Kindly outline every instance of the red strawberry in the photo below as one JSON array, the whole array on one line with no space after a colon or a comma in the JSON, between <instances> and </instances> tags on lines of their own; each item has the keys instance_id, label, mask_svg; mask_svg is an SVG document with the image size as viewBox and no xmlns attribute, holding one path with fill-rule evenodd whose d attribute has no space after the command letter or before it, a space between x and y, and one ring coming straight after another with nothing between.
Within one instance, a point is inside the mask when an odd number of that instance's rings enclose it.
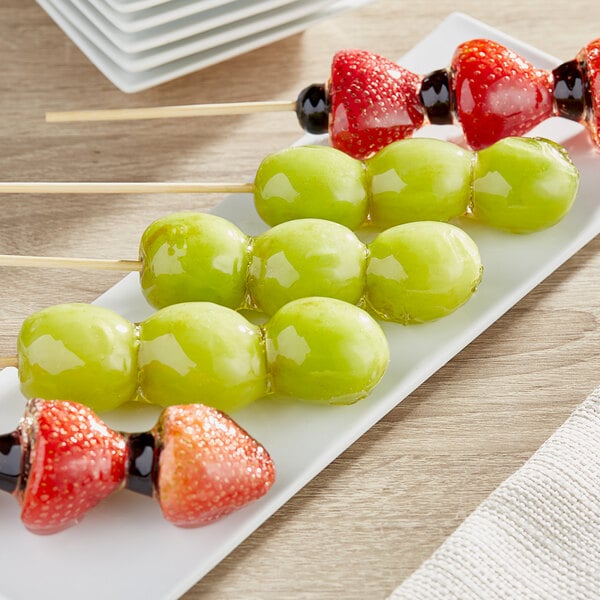
<instances>
[{"instance_id":1,"label":"red strawberry","mask_svg":"<svg viewBox=\"0 0 600 600\"><path fill-rule=\"evenodd\" d=\"M585 76L591 100L591 104L588 108L586 116L587 123L596 144L600 145L600 38L584 47L579 54L578 59L584 64Z\"/></svg>"},{"instance_id":2,"label":"red strawberry","mask_svg":"<svg viewBox=\"0 0 600 600\"><path fill-rule=\"evenodd\" d=\"M74 524L89 510L114 491L124 486L139 493L156 496L167 519L180 526L191 527L207 524L264 495L274 482L274 466L266 450L225 414L201 404L170 407L164 410L152 431L124 436L108 428L89 408L75 403L34 399L28 405L25 416L16 431L0 436L0 488L16 496L22 507L22 519L27 528L38 534L54 533Z\"/></svg>"},{"instance_id":3,"label":"red strawberry","mask_svg":"<svg viewBox=\"0 0 600 600\"><path fill-rule=\"evenodd\" d=\"M201 405L185 405L166 408L157 424L155 436L161 447L158 470L157 495L165 518L178 526L191 527L207 524L220 518L265 494L274 482L274 466L266 450L226 415L212 408Z\"/></svg>"},{"instance_id":4,"label":"red strawberry","mask_svg":"<svg viewBox=\"0 0 600 600\"><path fill-rule=\"evenodd\" d=\"M457 115L468 143L475 150L486 147L505 137L521 136L539 123L552 115L553 103L551 76L548 72L536 69L528 62L503 46L490 40L476 39L459 45L455 52L451 65Z\"/></svg>"},{"instance_id":5,"label":"red strawberry","mask_svg":"<svg viewBox=\"0 0 600 600\"><path fill-rule=\"evenodd\" d=\"M367 158L392 142L408 137L423 124L424 116L419 97L420 77L381 56L360 50L345 50L337 53L333 59L329 91L331 103L330 134L332 145L358 159Z\"/></svg>"},{"instance_id":6,"label":"red strawberry","mask_svg":"<svg viewBox=\"0 0 600 600\"><path fill-rule=\"evenodd\" d=\"M82 518L85 513L123 484L127 451L125 441L121 435L111 430L87 407L68 402L34 400L29 403L22 427L22 437L29 445L28 462L23 475L26 479L24 491L18 495L22 508L22 519L27 528L38 534L54 533L73 524Z\"/></svg>"}]
</instances>

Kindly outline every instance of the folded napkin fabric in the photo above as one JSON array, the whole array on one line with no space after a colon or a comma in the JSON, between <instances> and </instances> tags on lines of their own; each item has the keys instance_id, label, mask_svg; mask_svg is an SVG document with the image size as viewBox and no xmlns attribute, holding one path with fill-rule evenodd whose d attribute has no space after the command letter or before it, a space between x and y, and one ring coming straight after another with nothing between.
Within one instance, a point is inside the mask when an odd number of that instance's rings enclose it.
<instances>
[{"instance_id":1,"label":"folded napkin fabric","mask_svg":"<svg viewBox=\"0 0 600 600\"><path fill-rule=\"evenodd\" d=\"M496 489L458 528L427 561L392 593L388 600L511 600L587 600L600 599L600 388L597 388L523 466Z\"/></svg>"}]
</instances>

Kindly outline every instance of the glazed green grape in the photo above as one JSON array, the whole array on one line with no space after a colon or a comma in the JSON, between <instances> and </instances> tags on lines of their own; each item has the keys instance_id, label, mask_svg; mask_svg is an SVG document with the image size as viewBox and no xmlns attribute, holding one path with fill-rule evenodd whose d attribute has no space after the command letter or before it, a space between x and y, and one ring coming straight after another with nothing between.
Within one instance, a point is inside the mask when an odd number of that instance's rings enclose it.
<instances>
[{"instance_id":1,"label":"glazed green grape","mask_svg":"<svg viewBox=\"0 0 600 600\"><path fill-rule=\"evenodd\" d=\"M264 353L260 329L232 310L210 303L182 303L165 308L150 317L140 324L139 371L140 396L147 401L164 406L200 402L224 411L232 411L257 399L267 393L267 379Z\"/></svg>"},{"instance_id":2,"label":"glazed green grape","mask_svg":"<svg viewBox=\"0 0 600 600\"><path fill-rule=\"evenodd\" d=\"M389 363L389 351L385 336L379 325L368 314L357 307L336 299L304 298L292 302L281 308L265 326L268 367L274 391L282 395L329 404L351 404L365 397L381 378Z\"/></svg>"},{"instance_id":3,"label":"glazed green grape","mask_svg":"<svg viewBox=\"0 0 600 600\"><path fill-rule=\"evenodd\" d=\"M572 206L578 189L579 174L564 148L551 140L510 137L499 141L478 153L474 170L473 189L473 214L476 219L494 227L516 233L527 233L550 227L562 219Z\"/></svg>"},{"instance_id":4,"label":"glazed green grape","mask_svg":"<svg viewBox=\"0 0 600 600\"><path fill-rule=\"evenodd\" d=\"M330 221L314 219L302 219L278 225L254 239L247 283L250 302L257 309L270 314L294 299L309 296L319 296L334 297L357 305L363 295L366 260L366 248L351 230Z\"/></svg>"},{"instance_id":5,"label":"glazed green grape","mask_svg":"<svg viewBox=\"0 0 600 600\"><path fill-rule=\"evenodd\" d=\"M288 302L303 297L313 296L332 297L354 304L363 304L365 295L374 300L379 292L370 288L379 280L373 274L375 261L368 257L370 251L349 228L330 221L315 219L300 219L281 224L254 238L247 238L238 230L219 217L189 213L177 213L161 219L149 228L151 235L144 236L143 253L149 264L168 263L167 258L156 259L153 255L155 247L162 254L170 254L162 249L176 244L171 239L176 231L188 231L190 236L179 244L180 249L170 260L176 273L168 277L150 277L156 270L142 269L146 275L144 292L152 291L150 301L176 304L189 301L218 301L217 292L222 285L225 290L235 290L231 308L251 308L271 315ZM449 235L456 237L455 228L442 224L438 227L430 226L426 233L431 239L425 243L421 240L415 241L414 254L418 257L420 267L425 273L438 268L439 256L431 251ZM376 250L384 244L378 239L382 236L391 253L405 253L407 230L401 229L399 234L390 231L380 234L371 245ZM230 285L217 265L238 265L236 248L250 248L247 272L236 268ZM377 314L395 321L394 315L400 315L400 322L408 322L404 312L381 307L375 301L368 305ZM446 270L445 285L463 285L461 271L450 267ZM396 287L406 284L402 271L392 269L384 275L389 284L396 278ZM229 234L227 241L236 240L232 250L230 244L217 241L216 248L204 243L223 231ZM429 320L440 315L430 316L424 308L414 307L413 321ZM192 290L186 290L185 285L193 277L202 279ZM365 276L368 261L372 263L370 277ZM444 303L444 310L450 312L452 303ZM448 264L453 265L453 255L449 253ZM185 226L187 218L191 218L190 227ZM189 249L194 260L186 253Z\"/></svg>"},{"instance_id":6,"label":"glazed green grape","mask_svg":"<svg viewBox=\"0 0 600 600\"><path fill-rule=\"evenodd\" d=\"M381 318L407 324L424 322L445 316L460 306L472 295L479 283L482 273L481 259L476 245L464 231L448 223L422 221L400 225L381 233L369 246L369 258L367 266L367 290L366 299L367 307Z\"/></svg>"},{"instance_id":7,"label":"glazed green grape","mask_svg":"<svg viewBox=\"0 0 600 600\"><path fill-rule=\"evenodd\" d=\"M470 196L470 190L472 153L453 144L439 140L423 138L413 138L392 143L366 161L368 185L371 193L370 210L370 218L372 223L379 228L384 229L407 222L428 220L447 221L466 212Z\"/></svg>"},{"instance_id":8,"label":"glazed green grape","mask_svg":"<svg viewBox=\"0 0 600 600\"><path fill-rule=\"evenodd\" d=\"M364 167L361 162L336 149L322 146L304 146L290 148L267 157L260 165L254 181L254 195L256 210L267 224L272 225L299 218L319 218L334 221L353 229L357 228L367 219L368 199Z\"/></svg>"},{"instance_id":9,"label":"glazed green grape","mask_svg":"<svg viewBox=\"0 0 600 600\"><path fill-rule=\"evenodd\" d=\"M340 151L324 147L296 147L271 155L264 160L258 170L254 188L256 208L265 222L272 225L299 218L321 218L331 220L355 229L368 219L376 226L383 229L399 224L421 220L447 221L463 214L472 206L474 217L489 225L515 232L535 231L553 225L568 212L574 200L578 183L578 173L563 147L546 139L507 138L484 150L474 153L445 141L423 138L410 138L393 143L363 163L344 155Z\"/></svg>"},{"instance_id":10,"label":"glazed green grape","mask_svg":"<svg viewBox=\"0 0 600 600\"><path fill-rule=\"evenodd\" d=\"M263 327L256 326L231 309L207 302L183 303L159 310L137 326L109 310L92 305L78 304L57 305L34 314L23 322L18 342L19 374L25 396L77 401L100 411L112 409L130 400L140 400L165 406L201 402L229 413L277 389L297 398L335 403L355 401L363 397L379 381L387 364L388 349L385 337L374 320L358 307L331 298L313 298L307 303L302 300L291 301Z\"/></svg>"},{"instance_id":11,"label":"glazed green grape","mask_svg":"<svg viewBox=\"0 0 600 600\"><path fill-rule=\"evenodd\" d=\"M23 323L18 340L18 355L19 375L22 392L28 397L69 400L86 404L96 411L110 410L121 404L124 400L134 397L137 384L137 352L134 325L110 310L98 306L85 304L64 304L47 308L28 317Z\"/></svg>"},{"instance_id":12,"label":"glazed green grape","mask_svg":"<svg viewBox=\"0 0 600 600\"><path fill-rule=\"evenodd\" d=\"M145 230L140 243L140 256L142 263L140 278L143 293L152 306L160 308L177 303L201 300L215 303L232 308L238 308L243 304L246 292L246 276L249 259L249 238L233 224L219 216L203 213L182 212L157 220Z\"/></svg>"}]
</instances>

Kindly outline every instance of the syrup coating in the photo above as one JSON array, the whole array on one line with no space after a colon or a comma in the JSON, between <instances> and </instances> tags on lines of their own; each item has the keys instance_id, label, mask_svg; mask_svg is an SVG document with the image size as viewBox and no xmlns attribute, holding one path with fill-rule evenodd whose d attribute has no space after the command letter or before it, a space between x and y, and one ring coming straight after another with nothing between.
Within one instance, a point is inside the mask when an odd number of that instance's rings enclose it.
<instances>
[{"instance_id":1,"label":"syrup coating","mask_svg":"<svg viewBox=\"0 0 600 600\"><path fill-rule=\"evenodd\" d=\"M24 320L19 335L17 344L20 386L23 393L27 398L38 397L68 399L76 401L84 401L96 411L110 410L122 404L125 398L135 397L137 385L137 344L135 326L114 312L99 306L80 303L53 306L34 313Z\"/></svg>"},{"instance_id":2,"label":"syrup coating","mask_svg":"<svg viewBox=\"0 0 600 600\"><path fill-rule=\"evenodd\" d=\"M367 267L367 288L366 303L373 313L381 318L406 324L419 323L443 317L451 313L468 300L477 288L482 277L483 267L477 246L467 234L457 227L443 223L421 221L398 226L381 233L369 247L369 259Z\"/></svg>"},{"instance_id":3,"label":"syrup coating","mask_svg":"<svg viewBox=\"0 0 600 600\"><path fill-rule=\"evenodd\" d=\"M298 399L332 402L338 397L361 397L375 385L383 374L377 363L371 372L357 370L354 374L345 371L347 349L363 342L378 357L388 352L387 340L374 320L359 308L331 298L315 298L306 306L300 300L292 301L277 313L262 327L254 325L233 310L211 303L181 303L159 310L137 326L125 321L126 336L121 341L127 361L121 363L122 373L113 362L96 356L106 348L106 336L95 337L94 333L123 319L107 309L85 304L59 305L45 309L24 322L19 337L19 359L25 366L22 388L24 394L34 397L44 390L52 390L54 397L81 403L99 410L111 409L129 400L140 400L162 405L202 403L230 412L274 391L275 374L273 364L268 358L266 337L272 320L282 329L294 330L296 317L302 324L304 334L315 346L312 351L313 359L304 365L292 364L290 373L282 372L279 363L277 376L287 380L286 390L277 390ZM66 366L62 362L62 355L47 357L40 351L51 337L53 348L75 348L83 339L86 352L78 354L76 367L73 373L71 353L66 354ZM335 386L323 387L310 376L317 367L337 381ZM324 323L324 314L332 324L339 321L344 326L334 333L331 324ZM102 394L103 390L112 393L109 404ZM320 342L330 350L324 354L317 347ZM326 337L331 334L338 341L332 345ZM69 328L63 322L63 315L69 315Z\"/></svg>"},{"instance_id":4,"label":"syrup coating","mask_svg":"<svg viewBox=\"0 0 600 600\"><path fill-rule=\"evenodd\" d=\"M449 220L465 213L470 207L474 182L474 166L477 161L477 152L472 153L449 142L425 138L412 138L392 143L364 162L353 159L331 147L291 148L267 157L259 169L255 200L260 216L269 224L280 223L285 220L317 218L335 221L353 229L368 222L380 229L415 220ZM499 159L498 164L489 166L514 180L512 197L519 202L527 202L528 187L519 183L519 177L528 178L529 161L520 161L518 145L514 145L514 154L512 162ZM551 165L551 180L561 171L567 174L572 164L566 152L554 154L553 162L548 164L548 156L553 153L545 150L545 146L555 147L556 143L541 139L537 144L539 153L535 167L540 178L541 186L550 184L545 179L544 165ZM349 190L353 190L360 199L359 204L348 202ZM510 218L515 219L515 231L520 229L518 212L512 212ZM561 185L560 189L570 194L569 186ZM573 201L574 197L564 197L565 204ZM532 160L536 163L535 152L531 152ZM338 168L338 160L345 168Z\"/></svg>"},{"instance_id":5,"label":"syrup coating","mask_svg":"<svg viewBox=\"0 0 600 600\"><path fill-rule=\"evenodd\" d=\"M263 496L271 487L275 478L275 468L267 451L231 419L211 408L200 405L170 407L164 411L154 432L161 447L157 479L156 494L165 518L180 527L195 527L208 524Z\"/></svg>"},{"instance_id":6,"label":"syrup coating","mask_svg":"<svg viewBox=\"0 0 600 600\"><path fill-rule=\"evenodd\" d=\"M378 279L366 277L370 249L351 230L331 221L316 219L300 219L280 224L250 240L250 262L247 273L242 272L231 276L245 284L246 301L236 308L249 307L271 315L288 303L303 297L316 296L335 298L354 304L361 305L369 294L373 302L369 307L378 315L389 313L378 305L381 301L385 307L389 302L377 292ZM466 210L465 202L471 191L462 189L460 169L469 173L470 167L469 153L450 145L453 150L450 173L456 176L439 185L449 193L437 203L439 211L453 211L460 215ZM197 288L193 299L198 301L211 300L210 292L204 297L205 289L210 289L210 269L202 268L203 286ZM159 351L168 353L170 361L175 361L177 356L190 356L170 336L168 342L170 350L165 351L159 343ZM428 233L432 244L452 230L448 224L440 223L439 227L429 227ZM426 245L414 248L415 254L421 254L420 268L427 270L432 267ZM161 219L161 227L152 227L157 231L168 230L171 219L178 225L183 217L179 214ZM424 168L424 178L439 177L446 173L426 164ZM414 213L420 209L419 194L409 194L405 204L415 203ZM415 306L414 321L428 321L427 310L419 310ZM153 286L155 298L161 293L161 286L169 285L169 280L162 280ZM162 296L177 301L177 295L167 288ZM403 273L391 270L387 277L402 280ZM194 237L186 238L186 247L195 247ZM401 237L393 238L388 234L392 246L401 243ZM199 217L191 212L184 217L198 222ZM203 244L205 239L200 226L196 233ZM213 263L219 263L218 256L211 250L210 255ZM434 140L424 140L423 148L427 149ZM141 353L146 362L147 347L143 345ZM397 143L399 151L409 141ZM211 215L203 215L202 221L209 222ZM449 276L446 283L454 284ZM159 323L164 323L164 312ZM173 260L181 261L181 255ZM371 245L376 244L379 235Z\"/></svg>"},{"instance_id":7,"label":"syrup coating","mask_svg":"<svg viewBox=\"0 0 600 600\"><path fill-rule=\"evenodd\" d=\"M598 78L600 39L591 42L581 50L575 60L563 64L579 63L582 86L571 80L572 70L561 66L551 72L539 69L505 46L488 39L473 39L458 45L448 68L440 68L422 77L378 55L362 50L346 50L336 53L332 61L331 76L328 84L330 96L329 132L332 145L358 159L367 159L394 141L405 139L428 123L444 125L456 123L462 127L466 142L474 150L483 149L506 137L518 137L527 133L538 124L554 115L576 120L587 124L594 142L600 146L600 82Z\"/></svg>"},{"instance_id":8,"label":"syrup coating","mask_svg":"<svg viewBox=\"0 0 600 600\"><path fill-rule=\"evenodd\" d=\"M562 219L569 211L576 197L579 181L579 173L562 146L550 141L530 138L506 138L479 153L474 169L473 192L473 216L482 223L514 233L529 233L552 226Z\"/></svg>"},{"instance_id":9,"label":"syrup coating","mask_svg":"<svg viewBox=\"0 0 600 600\"><path fill-rule=\"evenodd\" d=\"M85 405L64 401L48 401L37 398L29 401L22 419L14 431L0 436L2 451L10 446L19 450L19 462L7 461L3 451L0 463L0 480L6 482L16 478L16 485L5 489L14 496L21 506L21 520L32 533L41 534L55 533L75 524L104 499L123 487L157 499L166 519L181 527L196 527L210 523L261 497L270 489L275 479L274 464L265 448L225 414L201 404L173 406L163 410L154 428L150 431L129 434L113 431Z\"/></svg>"}]
</instances>

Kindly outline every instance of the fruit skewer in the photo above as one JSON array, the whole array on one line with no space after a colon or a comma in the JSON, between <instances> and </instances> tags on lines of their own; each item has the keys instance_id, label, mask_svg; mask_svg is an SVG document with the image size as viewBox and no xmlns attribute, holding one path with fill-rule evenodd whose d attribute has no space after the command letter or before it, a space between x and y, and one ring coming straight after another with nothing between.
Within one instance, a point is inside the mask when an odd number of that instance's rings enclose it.
<instances>
[{"instance_id":1,"label":"fruit skewer","mask_svg":"<svg viewBox=\"0 0 600 600\"><path fill-rule=\"evenodd\" d=\"M27 529L38 534L56 533L78 522L91 509L114 492L123 488L157 499L166 520L182 527L195 527L208 524L263 496L271 487L275 478L274 466L268 451L230 418L215 409L199 404L169 407L162 411L155 426L150 431L138 433L120 433L111 429L86 406L70 402L33 399L27 403L24 415L15 431L0 436L0 488L14 496L21 506L21 519Z\"/></svg>"},{"instance_id":2,"label":"fruit skewer","mask_svg":"<svg viewBox=\"0 0 600 600\"><path fill-rule=\"evenodd\" d=\"M383 376L389 361L389 349L386 337L378 323L360 308L336 299L313 297L294 300L279 310L262 326L255 325L233 310L209 302L183 303L161 309L140 323L133 323L110 310L99 306L80 303L51 306L31 315L24 320L17 339L17 356L2 362L17 367L23 395L28 398L53 398L82 403L99 412L113 409L128 401L138 400L162 406L203 403L228 413L269 394L326 404L350 404L366 397Z\"/></svg>"},{"instance_id":3,"label":"fruit skewer","mask_svg":"<svg viewBox=\"0 0 600 600\"><path fill-rule=\"evenodd\" d=\"M310 133L329 133L332 145L357 158L367 158L391 142L408 137L426 124L461 124L467 144L474 149L484 148L505 137L522 135L551 116L558 116L579 122L587 126L595 143L600 145L600 39L591 42L580 51L575 59L565 62L551 71L538 69L499 43L486 39L476 39L460 44L456 49L449 66L422 77L378 55L361 50L345 50L334 55L329 82L309 86L301 91L295 102L236 103L231 106L231 113L273 110L295 110L301 126ZM227 114L227 104L48 113L46 121L103 120Z\"/></svg>"},{"instance_id":4,"label":"fruit skewer","mask_svg":"<svg viewBox=\"0 0 600 600\"><path fill-rule=\"evenodd\" d=\"M423 322L446 316L468 300L478 286L483 269L477 246L463 230L446 223L421 221L396 226L380 234L369 244L363 244L352 231L334 222L314 219L300 219L281 224L252 239L227 220L212 214L185 212L172 214L157 220L144 231L140 244L138 261L80 259L0 255L0 265L75 268L104 268L139 272L142 290L150 305L158 309L182 302L209 301L237 310L247 308L271 315L292 300L310 296L332 297L362 306L376 317L407 324Z\"/></svg>"},{"instance_id":5,"label":"fruit skewer","mask_svg":"<svg viewBox=\"0 0 600 600\"><path fill-rule=\"evenodd\" d=\"M222 190L253 193L256 210L263 220L271 226L297 218L319 218L337 222L354 230L367 222L381 229L408 222L422 220L446 221L470 211L474 218L490 226L520 233L535 231L555 224L568 212L575 198L579 175L565 149L548 139L506 138L481 151L471 152L448 142L432 139L414 138L393 143L366 161L360 161L330 147L310 146L289 148L269 156L262 161L252 184L221 184L143 183L88 183L0 182L0 193L147 193L162 192L187 193Z\"/></svg>"}]
</instances>

